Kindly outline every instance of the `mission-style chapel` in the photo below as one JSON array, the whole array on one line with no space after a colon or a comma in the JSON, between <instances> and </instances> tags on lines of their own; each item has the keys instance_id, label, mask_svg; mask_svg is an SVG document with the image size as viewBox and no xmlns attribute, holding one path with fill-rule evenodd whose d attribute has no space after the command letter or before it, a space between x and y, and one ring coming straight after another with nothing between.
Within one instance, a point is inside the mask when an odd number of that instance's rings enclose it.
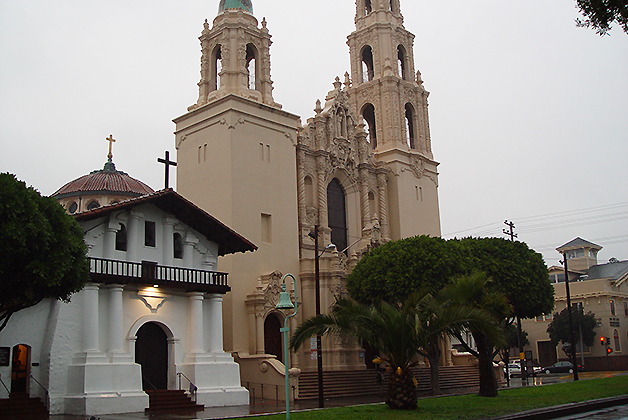
<instances>
[{"instance_id":1,"label":"mission-style chapel","mask_svg":"<svg viewBox=\"0 0 628 420\"><path fill-rule=\"evenodd\" d=\"M265 17L260 23L254 15L250 0L222 0L213 23L206 22L199 38L202 51L198 99L183 115L176 118L177 192L259 246L255 253L227 255L221 259L221 269L230 273L231 292L224 299L224 328L225 350L233 353L241 368L242 383L282 383L283 353L279 329L288 314L275 309L283 276L289 272L298 278L299 315L290 322L291 331L303 320L315 314L315 261L313 232L318 225L321 306L325 312L337 296L346 294L345 278L363 253L382 242L423 234L440 236L437 163L432 155L427 96L420 73L414 68L413 35L404 28L399 0L356 0L355 30L348 37L351 70L341 78L337 76L323 102L316 101L315 114L302 123L300 117L285 110L273 99L270 58L271 37ZM322 349L325 370L363 370L368 359L359 344L324 338ZM308 372L316 370L315 354L308 346L291 356L290 366ZM337 251L322 251L333 242Z\"/></svg>"}]
</instances>

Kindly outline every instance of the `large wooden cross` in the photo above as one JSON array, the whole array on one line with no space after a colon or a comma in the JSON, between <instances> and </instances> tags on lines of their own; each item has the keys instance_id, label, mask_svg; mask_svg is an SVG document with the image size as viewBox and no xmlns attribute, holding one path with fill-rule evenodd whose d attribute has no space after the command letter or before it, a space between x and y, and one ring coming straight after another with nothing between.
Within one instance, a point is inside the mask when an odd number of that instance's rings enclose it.
<instances>
[{"instance_id":1,"label":"large wooden cross","mask_svg":"<svg viewBox=\"0 0 628 420\"><path fill-rule=\"evenodd\" d=\"M112 153L112 143L116 141L112 136L110 133L110 135L107 139L106 137L106 141L109 141L109 152L107 156L109 160L111 160L113 156Z\"/></svg>"},{"instance_id":2,"label":"large wooden cross","mask_svg":"<svg viewBox=\"0 0 628 420\"><path fill-rule=\"evenodd\" d=\"M165 189L169 189L169 170L170 166L177 166L177 163L173 161L170 161L169 156L169 151L165 151L165 159L159 158L156 160L160 163L166 164L165 165Z\"/></svg>"}]
</instances>

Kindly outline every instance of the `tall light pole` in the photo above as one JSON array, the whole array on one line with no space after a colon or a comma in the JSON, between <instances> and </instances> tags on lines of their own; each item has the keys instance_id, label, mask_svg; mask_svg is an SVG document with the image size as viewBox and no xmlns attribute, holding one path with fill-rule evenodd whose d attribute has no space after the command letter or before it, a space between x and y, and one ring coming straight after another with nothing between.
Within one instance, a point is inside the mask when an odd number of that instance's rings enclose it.
<instances>
[{"instance_id":1,"label":"tall light pole","mask_svg":"<svg viewBox=\"0 0 628 420\"><path fill-rule=\"evenodd\" d=\"M566 294L567 298L568 320L570 336L571 348L571 360L573 368L573 375L574 381L579 381L578 374L577 363L575 347L575 338L573 326L573 320L571 302L570 292L569 285L568 268L567 261L567 252L565 251L561 254L563 255L563 259L565 278Z\"/></svg>"},{"instance_id":2,"label":"tall light pole","mask_svg":"<svg viewBox=\"0 0 628 420\"><path fill-rule=\"evenodd\" d=\"M290 309L294 308L293 314L287 316L284 321L284 327L280 329L284 336L284 354L285 376L286 411L286 420L290 420L289 387L289 361L288 338L289 329L288 324L289 318L296 316L298 310L297 279L291 274L287 274L283 277L282 288L282 292L281 290L279 301L276 306L276 309ZM291 276L294 282L295 298L295 302L293 306L289 294L286 290L286 278Z\"/></svg>"},{"instance_id":3,"label":"tall light pole","mask_svg":"<svg viewBox=\"0 0 628 420\"><path fill-rule=\"evenodd\" d=\"M320 263L319 265L320 256L327 250L333 250L336 248L334 244L328 244L319 254L318 241L318 231L319 227L317 223L314 227L313 237L311 232L310 232L309 236L313 238L315 243L314 249L315 253L315 308L317 316L321 314L320 301ZM317 344L317 360L318 392L319 408L324 408L323 370L322 357L321 335L317 334L316 340Z\"/></svg>"}]
</instances>

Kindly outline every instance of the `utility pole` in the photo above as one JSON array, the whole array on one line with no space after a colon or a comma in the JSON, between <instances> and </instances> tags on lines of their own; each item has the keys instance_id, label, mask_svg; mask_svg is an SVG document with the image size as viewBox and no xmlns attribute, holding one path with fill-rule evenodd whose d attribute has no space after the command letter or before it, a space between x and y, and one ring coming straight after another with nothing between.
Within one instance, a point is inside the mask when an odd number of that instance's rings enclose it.
<instances>
[{"instance_id":1,"label":"utility pole","mask_svg":"<svg viewBox=\"0 0 628 420\"><path fill-rule=\"evenodd\" d=\"M522 342L522 333L521 320L517 314L517 335L519 350L519 357L521 374L522 386L523 384L527 385L527 379L525 361L525 355ZM509 236L511 241L512 241L519 236L514 233L515 225L512 221L505 220L504 223L510 229L503 229L503 233L508 236Z\"/></svg>"}]
</instances>

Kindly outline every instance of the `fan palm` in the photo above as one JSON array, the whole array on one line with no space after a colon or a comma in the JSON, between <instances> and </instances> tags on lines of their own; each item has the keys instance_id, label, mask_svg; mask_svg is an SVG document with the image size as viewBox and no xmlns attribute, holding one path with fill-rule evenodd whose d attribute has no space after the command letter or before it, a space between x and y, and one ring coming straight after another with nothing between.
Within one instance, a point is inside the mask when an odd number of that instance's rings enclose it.
<instances>
[{"instance_id":1,"label":"fan palm","mask_svg":"<svg viewBox=\"0 0 628 420\"><path fill-rule=\"evenodd\" d=\"M291 340L291 346L295 351L310 337L316 334L337 334L343 336L353 336L368 342L380 352L381 361L388 363L389 381L386 403L392 408L407 409L416 409L416 381L410 368L418 363L417 354L425 355L430 361L433 392L438 393L438 360L440 356L439 341L443 334L452 334L472 325L480 328L493 325L494 320L488 313L480 309L467 307L444 299L441 295L435 297L424 291L413 294L400 306L384 302L368 305L361 304L348 299L338 299L328 314L323 314L307 319L297 329Z\"/></svg>"}]
</instances>

